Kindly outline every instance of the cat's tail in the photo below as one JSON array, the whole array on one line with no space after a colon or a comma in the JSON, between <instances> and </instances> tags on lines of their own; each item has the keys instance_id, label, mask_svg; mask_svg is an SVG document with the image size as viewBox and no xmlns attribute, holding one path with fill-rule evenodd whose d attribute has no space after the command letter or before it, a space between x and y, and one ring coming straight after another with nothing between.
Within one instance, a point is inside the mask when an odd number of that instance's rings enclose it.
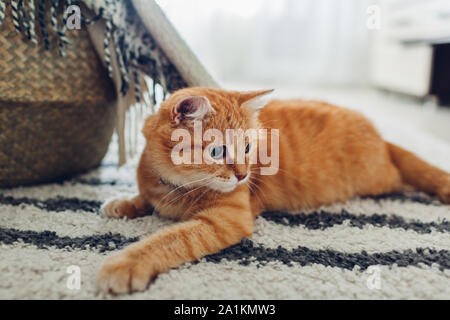
<instances>
[{"instance_id":1,"label":"cat's tail","mask_svg":"<svg viewBox=\"0 0 450 320\"><path fill-rule=\"evenodd\" d=\"M399 169L403 182L410 185L419 190L432 194L437 194L443 202L449 204L450 202L450 174L422 160L412 153L396 145L386 142L394 165Z\"/></svg>"}]
</instances>

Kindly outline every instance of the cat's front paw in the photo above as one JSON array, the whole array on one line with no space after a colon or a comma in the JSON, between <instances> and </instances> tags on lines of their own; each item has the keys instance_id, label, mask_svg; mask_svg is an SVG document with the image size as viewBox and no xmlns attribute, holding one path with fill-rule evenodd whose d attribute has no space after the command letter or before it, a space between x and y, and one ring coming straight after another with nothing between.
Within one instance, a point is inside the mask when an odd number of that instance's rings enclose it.
<instances>
[{"instance_id":1,"label":"cat's front paw","mask_svg":"<svg viewBox=\"0 0 450 320\"><path fill-rule=\"evenodd\" d=\"M448 175L446 180L445 178L444 180L440 187L438 191L438 195L442 202L446 204L450 204L450 175Z\"/></svg>"},{"instance_id":2,"label":"cat's front paw","mask_svg":"<svg viewBox=\"0 0 450 320\"><path fill-rule=\"evenodd\" d=\"M134 291L141 291L145 290L150 280L154 274L151 267L147 265L137 257L134 257L125 250L112 255L105 259L97 276L97 288L105 293L117 294L130 293Z\"/></svg>"},{"instance_id":3,"label":"cat's front paw","mask_svg":"<svg viewBox=\"0 0 450 320\"><path fill-rule=\"evenodd\" d=\"M103 217L114 218L121 218L123 217L132 218L136 216L136 209L132 202L128 200L121 199L117 199L108 202L101 208L101 212Z\"/></svg>"}]
</instances>

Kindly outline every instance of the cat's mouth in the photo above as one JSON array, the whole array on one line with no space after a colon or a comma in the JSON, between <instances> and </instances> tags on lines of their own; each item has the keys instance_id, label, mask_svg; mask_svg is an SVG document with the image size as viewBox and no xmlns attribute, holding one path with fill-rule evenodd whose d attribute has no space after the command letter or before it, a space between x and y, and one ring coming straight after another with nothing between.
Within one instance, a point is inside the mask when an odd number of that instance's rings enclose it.
<instances>
[{"instance_id":1,"label":"cat's mouth","mask_svg":"<svg viewBox=\"0 0 450 320\"><path fill-rule=\"evenodd\" d=\"M237 188L238 186L246 183L249 179L250 174L249 173L242 179L238 179L234 174L228 179L223 178L219 177L214 177L211 181L210 178L205 178L195 181L182 184L177 184L169 180L162 177L159 178L160 184L174 188L178 189L182 187L189 189L194 189L200 187L206 187L212 190L224 193L230 192ZM209 180L205 184L203 180ZM193 182L200 182L198 184Z\"/></svg>"},{"instance_id":2,"label":"cat's mouth","mask_svg":"<svg viewBox=\"0 0 450 320\"><path fill-rule=\"evenodd\" d=\"M248 181L250 174L247 174L245 178L240 180L234 175L230 177L231 178L225 180L225 179L218 178L212 183L209 186L211 189L224 193L230 192L237 188L239 185L244 184Z\"/></svg>"}]
</instances>

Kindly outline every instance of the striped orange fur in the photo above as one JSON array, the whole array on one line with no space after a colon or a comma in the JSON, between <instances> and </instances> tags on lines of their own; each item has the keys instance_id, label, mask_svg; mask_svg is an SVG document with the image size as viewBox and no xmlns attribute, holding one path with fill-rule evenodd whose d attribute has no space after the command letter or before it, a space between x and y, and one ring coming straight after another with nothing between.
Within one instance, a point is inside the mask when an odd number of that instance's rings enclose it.
<instances>
[{"instance_id":1,"label":"striped orange fur","mask_svg":"<svg viewBox=\"0 0 450 320\"><path fill-rule=\"evenodd\" d=\"M437 194L445 204L450 202L450 175L443 171L421 160L411 153L382 139L370 122L357 112L320 102L296 100L284 101L271 101L258 113L253 106L255 99L268 92L238 92L204 88L190 88L177 91L162 104L158 113L147 118L143 132L147 140L137 171L139 195L129 200L113 200L103 208L103 216L136 218L154 209L161 215L175 219L179 222L126 248L107 258L100 269L97 280L99 288L106 292L121 293L144 289L154 276L184 262L196 260L208 254L215 253L252 235L254 218L265 210L284 210L316 207L339 201L345 201L355 195L374 195L400 190L407 184L429 193ZM279 171L273 175L260 175L258 170L261 164L251 165L246 157L246 164L174 164L169 154L177 142L171 141L172 132L178 128L184 128L193 134L192 121L194 117L201 118L204 129L213 128L223 132L227 129L237 129L266 128L279 130ZM238 181L237 177L245 177L230 190L220 190L221 186L228 186L231 181ZM199 146L190 146L206 149L206 142Z\"/></svg>"}]
</instances>

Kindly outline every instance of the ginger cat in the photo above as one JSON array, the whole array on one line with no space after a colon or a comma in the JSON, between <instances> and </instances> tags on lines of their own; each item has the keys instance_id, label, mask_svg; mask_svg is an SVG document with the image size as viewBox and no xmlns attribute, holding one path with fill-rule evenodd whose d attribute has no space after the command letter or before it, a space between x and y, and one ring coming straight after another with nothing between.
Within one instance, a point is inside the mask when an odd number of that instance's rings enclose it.
<instances>
[{"instance_id":1,"label":"ginger cat","mask_svg":"<svg viewBox=\"0 0 450 320\"><path fill-rule=\"evenodd\" d=\"M104 292L117 293L144 290L154 276L184 262L195 260L235 244L252 234L255 217L266 210L284 210L316 207L347 199L359 195L374 195L401 190L407 184L425 192L438 195L444 203L450 203L450 174L428 164L406 150L384 141L367 119L357 112L316 101L272 101L259 111L256 99L270 91L236 92L205 88L187 88L176 92L162 104L157 114L147 117L143 131L147 141L137 171L139 195L129 200L114 200L103 207L103 216L134 218L150 212L154 208L161 214L181 221L112 255L104 261L97 278L97 285ZM195 123L202 125L203 130L214 129L226 136L226 129L250 129L263 128L279 130L279 143L275 146L268 142L267 155L278 150L278 166L275 174L262 175L260 169L266 165L249 161L260 141L270 142L274 131L270 131L267 137L257 137L256 141L247 137L241 151L246 154L244 163L221 163L217 160L233 158L233 152L218 140L188 142L188 148L201 151L206 158L210 156L210 163L188 163L174 164L172 150L181 142L172 140L175 130L183 129L194 136Z\"/></svg>"}]
</instances>

